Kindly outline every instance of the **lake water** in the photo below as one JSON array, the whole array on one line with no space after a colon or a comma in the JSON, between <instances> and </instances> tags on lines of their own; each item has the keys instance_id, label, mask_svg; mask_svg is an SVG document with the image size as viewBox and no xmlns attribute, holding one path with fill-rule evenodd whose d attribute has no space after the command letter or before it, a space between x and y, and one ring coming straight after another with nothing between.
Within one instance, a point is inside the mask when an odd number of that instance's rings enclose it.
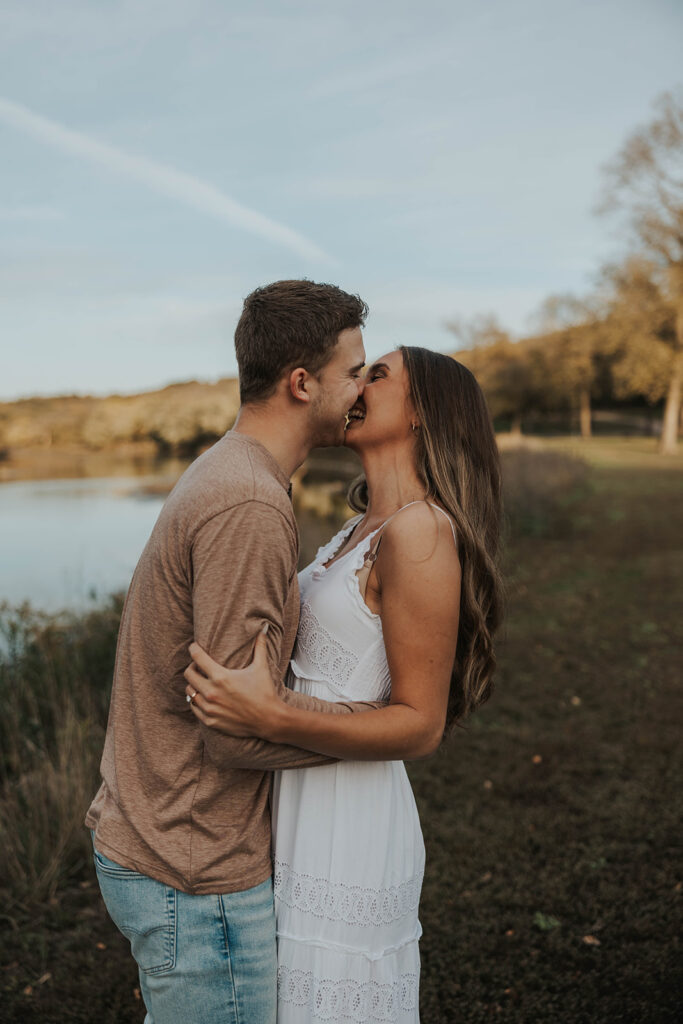
<instances>
[{"instance_id":1,"label":"lake water","mask_svg":"<svg viewBox=\"0 0 683 1024\"><path fill-rule=\"evenodd\" d=\"M106 598L110 593L127 589L138 560L169 491L192 460L175 458L164 459L76 453L13 464L0 464L0 601L16 606L28 600L37 611L55 612L65 609L82 610ZM300 529L302 566L311 560L320 544L326 542L339 526L324 505L318 507L314 488L307 501L296 506ZM340 453L334 459L327 448L311 456L312 475L326 487L331 480L351 478L358 471L355 463L347 467L349 453Z\"/></svg>"},{"instance_id":2,"label":"lake water","mask_svg":"<svg viewBox=\"0 0 683 1024\"><path fill-rule=\"evenodd\" d=\"M39 610L82 609L112 592L127 588L136 564L165 499L165 491L174 482L158 475L125 477L20 481L0 483L0 600L15 605L27 600Z\"/></svg>"}]
</instances>

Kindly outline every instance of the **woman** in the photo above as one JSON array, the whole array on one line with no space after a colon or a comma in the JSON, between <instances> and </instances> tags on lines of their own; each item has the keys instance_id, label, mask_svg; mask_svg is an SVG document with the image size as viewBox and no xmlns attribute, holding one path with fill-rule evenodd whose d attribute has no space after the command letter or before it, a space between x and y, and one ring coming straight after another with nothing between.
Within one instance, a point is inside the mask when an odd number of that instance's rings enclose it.
<instances>
[{"instance_id":1,"label":"woman","mask_svg":"<svg viewBox=\"0 0 683 1024\"><path fill-rule=\"evenodd\" d=\"M351 490L350 501L357 513L300 574L301 616L289 682L293 688L330 700L389 701L388 706L364 714L336 715L292 709L278 698L268 671L263 637L258 639L253 664L242 671L226 671L194 643L187 690L196 717L225 732L285 742L344 759L321 768L276 773L273 794L273 857L278 939L278 1023L392 1021L410 1024L418 1021L419 937L418 905L424 866L424 848L416 807L402 759L428 756L455 724L489 697L494 666L493 635L501 619L500 580L496 562L500 523L500 474L496 443L484 398L472 374L454 359L420 348L404 347L383 357L368 370L362 396L349 415L345 443L360 455L365 475Z\"/></svg>"}]
</instances>

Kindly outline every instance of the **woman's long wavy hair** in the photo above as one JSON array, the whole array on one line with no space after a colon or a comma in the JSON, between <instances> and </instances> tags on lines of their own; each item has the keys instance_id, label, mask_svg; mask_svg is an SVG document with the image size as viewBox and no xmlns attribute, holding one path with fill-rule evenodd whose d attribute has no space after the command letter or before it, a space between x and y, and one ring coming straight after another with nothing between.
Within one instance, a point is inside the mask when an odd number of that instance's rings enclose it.
<instances>
[{"instance_id":1,"label":"woman's long wavy hair","mask_svg":"<svg viewBox=\"0 0 683 1024\"><path fill-rule=\"evenodd\" d=\"M502 514L500 460L490 415L480 387L472 373L453 358L419 347L400 346L408 377L410 394L419 422L416 438L416 465L427 496L440 504L451 514L455 524L462 575L459 627L445 726L445 735L490 697L495 667L494 636L502 618L503 592L499 561L499 548ZM354 511L365 512L368 503L366 479L362 476L351 485L348 500Z\"/></svg>"}]
</instances>

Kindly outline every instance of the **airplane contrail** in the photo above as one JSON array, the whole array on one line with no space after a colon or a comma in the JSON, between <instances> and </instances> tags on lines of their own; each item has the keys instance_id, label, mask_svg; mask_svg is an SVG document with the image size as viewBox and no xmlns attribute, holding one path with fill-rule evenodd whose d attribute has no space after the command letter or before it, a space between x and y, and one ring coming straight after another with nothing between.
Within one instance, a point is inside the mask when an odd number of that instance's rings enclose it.
<instances>
[{"instance_id":1,"label":"airplane contrail","mask_svg":"<svg viewBox=\"0 0 683 1024\"><path fill-rule=\"evenodd\" d=\"M201 211L287 248L308 259L331 263L330 257L314 243L299 233L237 202L214 186L195 177L158 162L130 154L115 147L99 142L82 133L71 130L59 123L41 116L22 105L0 97L0 120L21 131L66 152L72 153L146 185L155 191L180 201Z\"/></svg>"}]
</instances>

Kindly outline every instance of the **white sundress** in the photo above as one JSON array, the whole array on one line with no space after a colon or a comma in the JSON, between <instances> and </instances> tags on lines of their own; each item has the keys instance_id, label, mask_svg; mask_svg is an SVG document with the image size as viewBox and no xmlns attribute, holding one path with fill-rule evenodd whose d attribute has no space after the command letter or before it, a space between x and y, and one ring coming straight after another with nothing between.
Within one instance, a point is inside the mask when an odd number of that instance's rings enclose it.
<instances>
[{"instance_id":1,"label":"white sundress","mask_svg":"<svg viewBox=\"0 0 683 1024\"><path fill-rule=\"evenodd\" d=\"M273 829L274 887L278 942L278 1024L376 1024L419 1024L419 940L421 933L418 910L425 860L424 845L413 793L402 761L343 761L326 766L275 772L273 796ZM340 549L357 520L351 520L300 574L301 618L288 681L294 690L328 700L387 700L391 685L379 616L371 612L361 594L357 575L380 527L328 567L324 565Z\"/></svg>"}]
</instances>

